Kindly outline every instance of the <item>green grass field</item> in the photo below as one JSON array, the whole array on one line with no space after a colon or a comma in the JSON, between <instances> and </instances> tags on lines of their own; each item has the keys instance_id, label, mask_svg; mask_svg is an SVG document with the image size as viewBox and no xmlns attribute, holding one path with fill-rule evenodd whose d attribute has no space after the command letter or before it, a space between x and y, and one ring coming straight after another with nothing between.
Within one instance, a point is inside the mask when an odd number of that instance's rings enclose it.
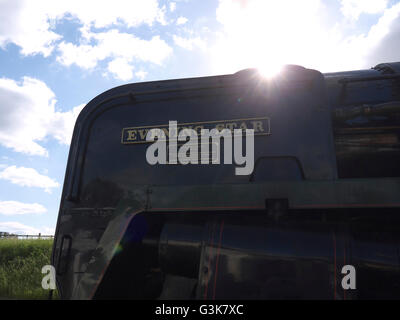
<instances>
[{"instance_id":1,"label":"green grass field","mask_svg":"<svg viewBox=\"0 0 400 320\"><path fill-rule=\"evenodd\" d=\"M29 240L7 239L0 239L0 299L47 299L50 291L42 289L41 284L43 276L41 270L44 265L49 265L53 240Z\"/></svg>"}]
</instances>

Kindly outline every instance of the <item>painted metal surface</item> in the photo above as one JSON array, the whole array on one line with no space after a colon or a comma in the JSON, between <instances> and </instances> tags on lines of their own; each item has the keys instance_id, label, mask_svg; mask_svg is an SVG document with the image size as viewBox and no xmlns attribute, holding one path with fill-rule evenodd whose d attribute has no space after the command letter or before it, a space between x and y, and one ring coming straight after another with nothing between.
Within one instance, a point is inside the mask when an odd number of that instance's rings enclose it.
<instances>
[{"instance_id":1,"label":"painted metal surface","mask_svg":"<svg viewBox=\"0 0 400 320\"><path fill-rule=\"evenodd\" d=\"M52 258L57 270L57 285L63 299L79 299L124 297L137 298L184 298L189 299L266 298L345 298L345 292L339 288L337 261L344 264L345 250L360 269L362 279L369 279L370 286L362 281L361 290L348 294L347 298L396 298L399 272L398 230L392 218L400 203L400 145L399 140L400 118L396 102L400 100L398 64L383 64L372 70L325 74L295 66L288 66L281 76L272 81L265 81L255 70L244 70L233 75L132 84L111 89L92 100L81 113L76 123L67 166ZM251 176L234 176L234 165L184 166L151 167L145 160L146 144L125 144L124 128L164 125L170 120L187 123L209 122L239 124L240 119L261 118L270 119L269 134L255 137L255 170ZM197 262L190 258L188 265L199 266L197 279L176 265L176 273L165 252L190 257L200 255ZM279 220L272 217L267 201L284 198L288 207L278 211ZM188 239L170 226L177 222L186 230L200 230L197 238ZM238 214L246 221L237 224ZM176 249L172 244L180 241L182 245ZM292 219L296 214L300 210L301 218ZM61 242L68 237L68 248ZM381 111L367 114L375 107ZM386 294L381 284L388 284ZM364 220L363 211L371 220Z\"/></svg>"}]
</instances>

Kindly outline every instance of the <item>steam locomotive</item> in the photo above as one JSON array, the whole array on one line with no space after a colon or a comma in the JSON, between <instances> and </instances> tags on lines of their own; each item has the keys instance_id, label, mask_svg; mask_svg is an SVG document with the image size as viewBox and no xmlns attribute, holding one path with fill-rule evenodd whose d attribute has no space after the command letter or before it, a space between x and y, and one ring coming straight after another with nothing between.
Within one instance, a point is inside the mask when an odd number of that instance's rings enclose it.
<instances>
[{"instance_id":1,"label":"steam locomotive","mask_svg":"<svg viewBox=\"0 0 400 320\"><path fill-rule=\"evenodd\" d=\"M90 101L80 114L76 123L69 154L51 262L57 270L57 288L62 299L183 299L187 300L238 299L400 299L400 62L380 64L369 70L327 73L288 64L275 78L263 78L256 69L248 69L229 75L128 84L111 89ZM254 134L254 169L250 175L235 175L236 163L150 165L146 160L146 129L166 126L171 119L191 128L213 126L231 128L258 121L259 132Z\"/></svg>"}]
</instances>

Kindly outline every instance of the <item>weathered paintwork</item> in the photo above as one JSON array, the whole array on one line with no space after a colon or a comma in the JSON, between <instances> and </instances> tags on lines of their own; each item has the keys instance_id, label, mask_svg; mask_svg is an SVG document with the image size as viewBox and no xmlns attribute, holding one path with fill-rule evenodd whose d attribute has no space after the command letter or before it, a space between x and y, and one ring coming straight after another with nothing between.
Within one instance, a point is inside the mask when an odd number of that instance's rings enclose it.
<instances>
[{"instance_id":1,"label":"weathered paintwork","mask_svg":"<svg viewBox=\"0 0 400 320\"><path fill-rule=\"evenodd\" d=\"M325 74L295 66L288 66L280 76L272 80L265 80L254 70L245 70L232 75L131 84L112 89L93 99L80 114L75 127L68 161L52 258L58 272L57 285L63 299L83 299L125 297L138 298L158 297L162 299L175 298L215 299L232 298L278 299L283 298L346 298L346 293L340 289L339 264L351 261L361 272L361 289L347 294L347 298L399 298L399 231L392 219L393 211L400 207L399 140L399 111L374 117L364 113L355 117L345 117L337 110L400 100L398 73L399 64L386 64L371 70ZM145 161L146 144L125 144L124 128L164 125L170 120L177 120L180 124L266 117L270 120L269 134L255 137L255 168L252 176L235 176L234 165L150 166ZM193 270L181 269L182 265L195 265L198 270L197 278L192 278ZM193 239L182 237L194 224ZM182 257L183 261L169 261L169 256ZM389 284L386 292L375 283ZM168 239L181 246L168 246ZM363 212L373 219L364 221ZM199 257L197 262L191 258L184 263L186 257ZM284 207L273 208L281 200ZM123 265L120 270L109 265ZM340 238L345 245L335 243ZM120 271L119 277L110 276Z\"/></svg>"}]
</instances>

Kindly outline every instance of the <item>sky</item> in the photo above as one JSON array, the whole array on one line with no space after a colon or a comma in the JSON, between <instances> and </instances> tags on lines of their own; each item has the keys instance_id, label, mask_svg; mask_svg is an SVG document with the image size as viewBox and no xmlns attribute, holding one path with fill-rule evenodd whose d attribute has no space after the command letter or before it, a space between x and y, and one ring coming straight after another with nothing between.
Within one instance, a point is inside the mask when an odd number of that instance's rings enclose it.
<instances>
[{"instance_id":1,"label":"sky","mask_svg":"<svg viewBox=\"0 0 400 320\"><path fill-rule=\"evenodd\" d=\"M0 0L0 231L22 234L53 234L56 224L70 143L75 120L82 109L92 98L113 87L128 83L234 73L242 69L256 67L267 75L275 73L282 64L295 64L325 72L345 71L370 68L380 63L400 61L400 1L386 0L160 0Z\"/></svg>"}]
</instances>

